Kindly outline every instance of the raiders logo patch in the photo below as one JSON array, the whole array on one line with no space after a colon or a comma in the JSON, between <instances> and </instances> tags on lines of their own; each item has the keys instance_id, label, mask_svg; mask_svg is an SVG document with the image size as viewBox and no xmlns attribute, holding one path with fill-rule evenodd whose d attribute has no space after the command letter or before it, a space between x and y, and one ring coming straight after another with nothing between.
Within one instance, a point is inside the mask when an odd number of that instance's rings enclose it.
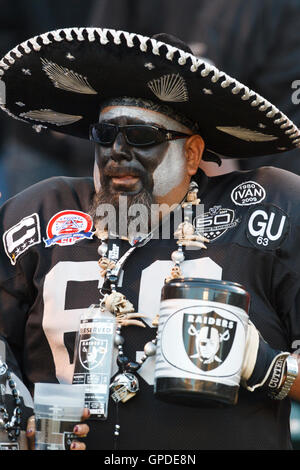
<instances>
[{"instance_id":1,"label":"raiders logo patch","mask_svg":"<svg viewBox=\"0 0 300 470\"><path fill-rule=\"evenodd\" d=\"M266 191L259 183L252 181L248 181L242 183L233 189L231 193L231 198L234 204L241 206L247 206L257 204L261 202L265 199L266 195Z\"/></svg>"},{"instance_id":2,"label":"raiders logo patch","mask_svg":"<svg viewBox=\"0 0 300 470\"><path fill-rule=\"evenodd\" d=\"M247 223L247 230L246 235L251 244L258 248L265 250L274 250L280 247L284 241L289 231L290 227L289 219L287 214L279 208L271 204L264 204L251 209L249 212Z\"/></svg>"},{"instance_id":3,"label":"raiders logo patch","mask_svg":"<svg viewBox=\"0 0 300 470\"><path fill-rule=\"evenodd\" d=\"M93 223L91 216L86 213L74 210L65 210L54 215L49 222L46 231L48 239L44 239L46 248L55 244L61 246L66 246L71 245L85 238L90 239L93 237L92 227Z\"/></svg>"},{"instance_id":4,"label":"raiders logo patch","mask_svg":"<svg viewBox=\"0 0 300 470\"><path fill-rule=\"evenodd\" d=\"M25 217L18 223L12 227L3 234L3 243L5 251L10 260L11 264L15 265L18 258L21 255L30 248L35 245L41 243L40 225L39 218L38 214L34 213L32 215Z\"/></svg>"},{"instance_id":5,"label":"raiders logo patch","mask_svg":"<svg viewBox=\"0 0 300 470\"><path fill-rule=\"evenodd\" d=\"M196 233L202 235L208 239L208 240L213 241L218 238L225 234L228 230L237 226L240 222L241 218L236 218L234 209L221 208L223 207L216 205L209 209L209 211L200 216L196 217L193 222L195 229Z\"/></svg>"}]
</instances>

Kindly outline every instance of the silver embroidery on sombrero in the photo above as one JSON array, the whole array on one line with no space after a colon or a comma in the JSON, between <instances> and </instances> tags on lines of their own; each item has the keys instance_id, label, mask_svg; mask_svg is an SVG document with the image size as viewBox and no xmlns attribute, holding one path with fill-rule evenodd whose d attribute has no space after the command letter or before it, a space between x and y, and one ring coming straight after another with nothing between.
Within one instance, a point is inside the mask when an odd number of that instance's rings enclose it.
<instances>
[{"instance_id":1,"label":"silver embroidery on sombrero","mask_svg":"<svg viewBox=\"0 0 300 470\"><path fill-rule=\"evenodd\" d=\"M97 93L88 82L87 78L65 67L63 67L46 59L41 58L42 66L43 69L53 83L55 87L64 90L77 93L86 94L97 94Z\"/></svg>"},{"instance_id":2,"label":"silver embroidery on sombrero","mask_svg":"<svg viewBox=\"0 0 300 470\"><path fill-rule=\"evenodd\" d=\"M47 129L47 126L44 126L40 124L41 125L33 125L32 128L38 133L39 133L43 130L41 129Z\"/></svg>"},{"instance_id":3,"label":"silver embroidery on sombrero","mask_svg":"<svg viewBox=\"0 0 300 470\"><path fill-rule=\"evenodd\" d=\"M155 68L155 66L150 62L148 62L144 64L144 67L148 69L149 70L151 70Z\"/></svg>"},{"instance_id":4,"label":"silver embroidery on sombrero","mask_svg":"<svg viewBox=\"0 0 300 470\"><path fill-rule=\"evenodd\" d=\"M42 109L38 110L34 110L23 113L22 112L19 116L33 120L43 122L45 122L59 126L68 125L72 124L82 119L83 116L66 114L57 112L50 109Z\"/></svg>"},{"instance_id":5,"label":"silver embroidery on sombrero","mask_svg":"<svg viewBox=\"0 0 300 470\"><path fill-rule=\"evenodd\" d=\"M75 58L69 51L66 55L66 58L70 60L75 60Z\"/></svg>"},{"instance_id":6,"label":"silver embroidery on sombrero","mask_svg":"<svg viewBox=\"0 0 300 470\"><path fill-rule=\"evenodd\" d=\"M151 90L161 101L172 102L185 102L189 100L186 83L184 79L178 74L168 74L156 79L154 79L148 82L148 86Z\"/></svg>"},{"instance_id":7,"label":"silver embroidery on sombrero","mask_svg":"<svg viewBox=\"0 0 300 470\"><path fill-rule=\"evenodd\" d=\"M226 127L218 126L215 128L223 132L231 135L238 138L239 139L251 142L264 142L276 140L278 139L278 137L271 135L261 133L257 131L244 128L238 126L234 127Z\"/></svg>"}]
</instances>

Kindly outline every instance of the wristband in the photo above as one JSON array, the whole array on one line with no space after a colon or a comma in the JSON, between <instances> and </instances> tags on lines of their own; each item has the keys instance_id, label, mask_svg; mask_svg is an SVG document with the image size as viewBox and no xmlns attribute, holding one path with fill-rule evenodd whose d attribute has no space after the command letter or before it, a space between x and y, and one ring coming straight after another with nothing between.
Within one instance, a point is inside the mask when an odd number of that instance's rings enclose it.
<instances>
[{"instance_id":1,"label":"wristband","mask_svg":"<svg viewBox=\"0 0 300 470\"><path fill-rule=\"evenodd\" d=\"M298 362L297 360L294 356L290 355L286 358L285 364L286 366L286 376L285 380L283 384L280 388L279 390L270 392L270 397L277 400L281 400L285 398L288 394L294 382L298 375Z\"/></svg>"}]
</instances>

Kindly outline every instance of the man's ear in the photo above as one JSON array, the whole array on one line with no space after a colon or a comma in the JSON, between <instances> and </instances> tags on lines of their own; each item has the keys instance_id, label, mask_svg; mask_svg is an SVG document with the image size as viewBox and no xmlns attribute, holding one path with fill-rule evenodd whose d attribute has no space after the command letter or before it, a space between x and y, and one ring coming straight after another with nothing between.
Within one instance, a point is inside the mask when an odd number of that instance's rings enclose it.
<instances>
[{"instance_id":1,"label":"man's ear","mask_svg":"<svg viewBox=\"0 0 300 470\"><path fill-rule=\"evenodd\" d=\"M202 157L204 151L205 145L204 141L200 135L196 134L190 137L186 140L184 148L187 165L187 171L190 176L193 176L197 171L199 167Z\"/></svg>"}]
</instances>

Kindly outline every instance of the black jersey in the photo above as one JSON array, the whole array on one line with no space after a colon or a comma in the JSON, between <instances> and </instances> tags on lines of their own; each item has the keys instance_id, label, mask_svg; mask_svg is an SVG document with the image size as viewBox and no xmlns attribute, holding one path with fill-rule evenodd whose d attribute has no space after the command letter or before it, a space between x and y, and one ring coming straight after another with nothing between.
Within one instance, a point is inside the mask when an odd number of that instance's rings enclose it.
<instances>
[{"instance_id":1,"label":"black jersey","mask_svg":"<svg viewBox=\"0 0 300 470\"><path fill-rule=\"evenodd\" d=\"M102 279L99 272L98 238L94 235L92 221L88 213L93 193L93 179L60 177L51 179L37 184L8 201L1 209L1 231L3 242L0 267L0 334L10 345L23 373L25 383L31 390L35 382L71 382L74 368L74 344L80 316L92 303L98 303ZM298 210L300 198L299 176L272 168L262 168L254 171L237 172L208 179L201 171L197 176L204 212L193 220L196 230L203 232L210 241L206 250L187 250L182 267L184 276L206 277L241 283L251 295L250 318L272 348L294 351L300 338L299 301L300 232ZM238 405L221 408L214 408L205 406L193 407L162 402L154 397L153 390L154 357L149 357L138 371L140 390L136 396L125 404L119 404L119 419L121 427L120 449L168 450L175 449L291 449L289 426L290 402L288 398L280 402L272 400L259 391L250 392L240 387ZM137 249L126 261L121 285L117 288L131 301L138 312L146 314L146 328L131 326L121 329L125 338L124 353L133 361L141 357L145 343L154 338L157 331L152 326L152 320L159 311L161 287L172 266L171 253L177 248L176 239L152 239ZM89 423L91 430L86 441L88 449L113 449L113 437L116 408L111 400L107 421ZM123 241L122 250L129 248L128 242Z\"/></svg>"}]
</instances>

